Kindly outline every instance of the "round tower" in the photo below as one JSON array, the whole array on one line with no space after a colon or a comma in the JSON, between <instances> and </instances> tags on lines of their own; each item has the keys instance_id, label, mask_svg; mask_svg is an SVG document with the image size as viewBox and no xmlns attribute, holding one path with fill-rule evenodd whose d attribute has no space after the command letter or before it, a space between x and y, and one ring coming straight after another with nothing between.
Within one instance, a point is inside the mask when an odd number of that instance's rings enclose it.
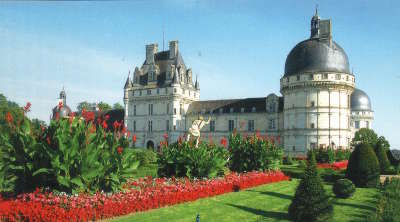
<instances>
[{"instance_id":1,"label":"round tower","mask_svg":"<svg viewBox=\"0 0 400 222\"><path fill-rule=\"evenodd\" d=\"M354 89L355 81L355 77L349 70L349 65L348 58L345 52L337 43L332 40L330 20L321 20L316 13L311 20L311 34L310 38L297 44L291 51L287 57L285 65L285 72L280 81L280 90L284 98L284 122L283 139L285 151L301 157L306 154L307 150L320 147L347 148L349 147L351 137L350 120L350 96Z\"/></svg>"}]
</instances>

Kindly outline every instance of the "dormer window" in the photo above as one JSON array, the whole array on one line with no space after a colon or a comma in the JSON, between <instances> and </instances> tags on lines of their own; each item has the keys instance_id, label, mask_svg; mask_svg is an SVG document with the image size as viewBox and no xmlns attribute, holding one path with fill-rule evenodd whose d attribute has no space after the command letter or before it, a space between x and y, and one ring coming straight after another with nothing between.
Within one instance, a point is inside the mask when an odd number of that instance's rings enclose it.
<instances>
[{"instance_id":1,"label":"dormer window","mask_svg":"<svg viewBox=\"0 0 400 222\"><path fill-rule=\"evenodd\" d=\"M322 78L324 79L328 79L328 74L323 74Z\"/></svg>"},{"instance_id":2,"label":"dormer window","mask_svg":"<svg viewBox=\"0 0 400 222\"><path fill-rule=\"evenodd\" d=\"M251 112L256 112L256 107L253 106L251 110Z\"/></svg>"},{"instance_id":3,"label":"dormer window","mask_svg":"<svg viewBox=\"0 0 400 222\"><path fill-rule=\"evenodd\" d=\"M241 109L241 113L244 113L245 110L243 106Z\"/></svg>"},{"instance_id":4,"label":"dormer window","mask_svg":"<svg viewBox=\"0 0 400 222\"><path fill-rule=\"evenodd\" d=\"M230 108L230 113L233 113L234 112L234 108Z\"/></svg>"},{"instance_id":5,"label":"dormer window","mask_svg":"<svg viewBox=\"0 0 400 222\"><path fill-rule=\"evenodd\" d=\"M296 79L297 77L297 81L300 81L300 75L297 75Z\"/></svg>"},{"instance_id":6,"label":"dormer window","mask_svg":"<svg viewBox=\"0 0 400 222\"><path fill-rule=\"evenodd\" d=\"M313 74L310 74L309 76L309 80L313 80L314 78Z\"/></svg>"},{"instance_id":7,"label":"dormer window","mask_svg":"<svg viewBox=\"0 0 400 222\"><path fill-rule=\"evenodd\" d=\"M341 75L340 74L336 74L335 77L336 80L340 80L341 79Z\"/></svg>"}]
</instances>

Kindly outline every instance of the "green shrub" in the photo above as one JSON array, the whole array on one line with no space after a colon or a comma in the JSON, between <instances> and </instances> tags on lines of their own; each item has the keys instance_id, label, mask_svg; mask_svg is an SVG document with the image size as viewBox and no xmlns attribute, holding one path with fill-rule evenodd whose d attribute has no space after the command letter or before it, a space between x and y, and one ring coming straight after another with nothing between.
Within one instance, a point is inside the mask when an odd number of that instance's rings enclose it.
<instances>
[{"instance_id":1,"label":"green shrub","mask_svg":"<svg viewBox=\"0 0 400 222\"><path fill-rule=\"evenodd\" d=\"M392 166L397 167L395 168L400 167L400 159L399 157L400 151L396 150L387 150L387 156Z\"/></svg>"},{"instance_id":2,"label":"green shrub","mask_svg":"<svg viewBox=\"0 0 400 222\"><path fill-rule=\"evenodd\" d=\"M198 178L205 177L212 178L224 174L226 164L227 164L229 155L227 150L223 147L204 143L199 144L198 149L188 142L183 142L181 143L176 143L163 147L161 152L158 155L158 175L164 177L172 177L170 176L181 177Z\"/></svg>"},{"instance_id":3,"label":"green shrub","mask_svg":"<svg viewBox=\"0 0 400 222\"><path fill-rule=\"evenodd\" d=\"M341 179L345 178L345 173L342 171L337 171L330 168L325 168L327 169L318 169L320 170L320 174L322 178L325 182L333 183L338 180Z\"/></svg>"},{"instance_id":4,"label":"green shrub","mask_svg":"<svg viewBox=\"0 0 400 222\"><path fill-rule=\"evenodd\" d=\"M292 165L294 162L292 157L289 153L283 160L283 164L286 165Z\"/></svg>"},{"instance_id":5,"label":"green shrub","mask_svg":"<svg viewBox=\"0 0 400 222\"><path fill-rule=\"evenodd\" d=\"M302 169L306 168L307 164L308 163L304 160L299 160L298 163L299 168L304 168Z\"/></svg>"},{"instance_id":6,"label":"green shrub","mask_svg":"<svg viewBox=\"0 0 400 222\"><path fill-rule=\"evenodd\" d=\"M346 173L346 177L352 181L357 187L375 187L379 184L380 169L378 160L371 146L372 145L362 143L357 145L355 149L352 153L349 160L347 169Z\"/></svg>"},{"instance_id":7,"label":"green shrub","mask_svg":"<svg viewBox=\"0 0 400 222\"><path fill-rule=\"evenodd\" d=\"M244 138L238 134L232 134L229 139L230 159L230 170L237 172L272 169L278 168L282 160L283 154L283 149L277 146L273 141L267 140L261 138L256 135Z\"/></svg>"},{"instance_id":8,"label":"green shrub","mask_svg":"<svg viewBox=\"0 0 400 222\"><path fill-rule=\"evenodd\" d=\"M321 148L317 149L314 151L316 156L316 161L319 163L333 163L335 160L335 152L332 148L328 147L329 148Z\"/></svg>"},{"instance_id":9,"label":"green shrub","mask_svg":"<svg viewBox=\"0 0 400 222\"><path fill-rule=\"evenodd\" d=\"M333 210L333 206L328 196L325 191L320 177L317 170L315 156L314 152L309 152L309 158L308 162L307 167L304 173L304 178L300 182L296 190L296 192L291 204L290 205L288 211L290 218L295 221L318 221L329 220L332 216Z\"/></svg>"},{"instance_id":10,"label":"green shrub","mask_svg":"<svg viewBox=\"0 0 400 222\"><path fill-rule=\"evenodd\" d=\"M355 190L355 186L350 180L346 179L338 179L334 184L333 188L333 192L336 196L337 197L342 198L346 198L350 197L354 194Z\"/></svg>"},{"instance_id":11,"label":"green shrub","mask_svg":"<svg viewBox=\"0 0 400 222\"><path fill-rule=\"evenodd\" d=\"M352 151L349 149L338 149L336 150L335 151L335 161L339 162L340 161L348 160L350 156Z\"/></svg>"},{"instance_id":12,"label":"green shrub","mask_svg":"<svg viewBox=\"0 0 400 222\"><path fill-rule=\"evenodd\" d=\"M2 134L0 138L1 160L2 165L0 169L2 177L9 181L5 190L12 190L16 193L24 191L29 191L37 187L47 187L60 191L64 191L69 193L107 191L115 191L120 190L121 186L132 174L136 170L138 163L135 159L133 151L128 149L128 142L122 135L104 131L101 127L96 128L92 123L76 118L69 118L51 122L49 127L42 132L37 140L31 134L29 121L23 120L21 126L13 126L7 134Z\"/></svg>"},{"instance_id":13,"label":"green shrub","mask_svg":"<svg viewBox=\"0 0 400 222\"><path fill-rule=\"evenodd\" d=\"M157 161L157 153L151 150L147 149L139 148L135 148L137 149L133 149L133 153L134 152L136 157L139 162L140 160L140 166L146 166L150 164L156 163Z\"/></svg>"},{"instance_id":14,"label":"green shrub","mask_svg":"<svg viewBox=\"0 0 400 222\"><path fill-rule=\"evenodd\" d=\"M394 177L390 182L385 180L385 184L382 188L381 192L377 205L376 212L369 216L368 221L376 221L395 222L399 221L400 215L400 179Z\"/></svg>"},{"instance_id":15,"label":"green shrub","mask_svg":"<svg viewBox=\"0 0 400 222\"><path fill-rule=\"evenodd\" d=\"M378 141L375 146L375 150L374 150L379 162L380 167L380 171L382 175L383 174L388 170L390 166L390 162L389 161L386 153L387 151L384 146L383 142L379 140Z\"/></svg>"}]
</instances>

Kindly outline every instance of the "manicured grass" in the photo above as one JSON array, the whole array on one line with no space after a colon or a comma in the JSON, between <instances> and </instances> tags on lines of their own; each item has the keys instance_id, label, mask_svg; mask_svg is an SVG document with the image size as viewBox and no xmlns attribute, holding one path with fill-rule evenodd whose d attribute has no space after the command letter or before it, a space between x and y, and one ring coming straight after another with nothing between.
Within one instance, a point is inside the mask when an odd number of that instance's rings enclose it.
<instances>
[{"instance_id":1,"label":"manicured grass","mask_svg":"<svg viewBox=\"0 0 400 222\"><path fill-rule=\"evenodd\" d=\"M249 221L289 221L287 211L299 180L288 181L265 185L250 189L209 198L201 199L194 202L181 204L169 207L131 214L126 216L116 218L106 221L174 221L178 222L195 221L196 215L200 214L200 221L212 221L225 222L238 221L242 222ZM375 210L375 197L377 193L377 189L357 188L355 195L347 199L334 199L334 221L363 221L366 215ZM331 194L331 185L326 185L326 189Z\"/></svg>"}]
</instances>

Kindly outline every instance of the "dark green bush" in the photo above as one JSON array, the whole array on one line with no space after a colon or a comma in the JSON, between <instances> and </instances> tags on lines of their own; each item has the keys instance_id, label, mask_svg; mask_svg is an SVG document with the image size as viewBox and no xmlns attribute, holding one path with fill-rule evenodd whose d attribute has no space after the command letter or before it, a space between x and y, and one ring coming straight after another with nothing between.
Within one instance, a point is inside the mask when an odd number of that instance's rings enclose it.
<instances>
[{"instance_id":1,"label":"dark green bush","mask_svg":"<svg viewBox=\"0 0 400 222\"><path fill-rule=\"evenodd\" d=\"M362 143L357 145L355 149L352 153L349 160L347 169L346 173L346 177L352 181L357 187L375 187L379 184L380 170L379 163L374 151L371 146L372 145Z\"/></svg>"},{"instance_id":2,"label":"dark green bush","mask_svg":"<svg viewBox=\"0 0 400 222\"><path fill-rule=\"evenodd\" d=\"M304 160L299 160L298 163L299 168L304 168L302 169L306 168L307 164L308 163Z\"/></svg>"},{"instance_id":3,"label":"dark green bush","mask_svg":"<svg viewBox=\"0 0 400 222\"><path fill-rule=\"evenodd\" d=\"M343 171L337 171L330 168L325 168L327 169L320 169L320 174L322 178L325 182L333 183L338 180L341 179L345 178L345 172Z\"/></svg>"},{"instance_id":4,"label":"dark green bush","mask_svg":"<svg viewBox=\"0 0 400 222\"><path fill-rule=\"evenodd\" d=\"M381 189L381 193L378 201L376 210L368 219L368 221L372 221L398 222L400 219L400 179L394 177L390 182L386 180L384 185Z\"/></svg>"},{"instance_id":5,"label":"dark green bush","mask_svg":"<svg viewBox=\"0 0 400 222\"><path fill-rule=\"evenodd\" d=\"M282 160L283 154L283 149L279 147L272 141L261 138L255 135L245 138L238 134L232 134L229 139L230 159L230 170L237 172L272 169L278 168Z\"/></svg>"},{"instance_id":6,"label":"dark green bush","mask_svg":"<svg viewBox=\"0 0 400 222\"><path fill-rule=\"evenodd\" d=\"M329 148L321 148L314 150L316 157L316 161L319 163L333 163L335 160L335 152L332 148L328 147Z\"/></svg>"},{"instance_id":7,"label":"dark green bush","mask_svg":"<svg viewBox=\"0 0 400 222\"><path fill-rule=\"evenodd\" d=\"M351 197L354 193L356 189L355 186L350 180L346 179L338 179L334 184L333 188L333 192L336 196L337 197L342 198L346 198Z\"/></svg>"},{"instance_id":8,"label":"dark green bush","mask_svg":"<svg viewBox=\"0 0 400 222\"><path fill-rule=\"evenodd\" d=\"M224 174L229 155L227 150L223 147L204 143L199 144L198 148L195 148L194 145L188 142L184 142L180 143L176 143L163 147L161 152L159 153L157 162L159 167L158 171L158 175L164 177L172 177L170 176L181 177L198 178L205 177L212 178Z\"/></svg>"},{"instance_id":9,"label":"dark green bush","mask_svg":"<svg viewBox=\"0 0 400 222\"><path fill-rule=\"evenodd\" d=\"M290 218L295 221L318 221L329 220L332 216L333 210L333 206L328 196L325 191L320 177L317 170L315 156L314 152L309 152L309 158L308 162L307 167L304 173L304 178L300 182L296 190L296 192L291 204L290 205L288 211Z\"/></svg>"},{"instance_id":10,"label":"dark green bush","mask_svg":"<svg viewBox=\"0 0 400 222\"><path fill-rule=\"evenodd\" d=\"M379 162L380 168L381 175L382 174L384 174L389 168L390 167L390 163L387 156L387 150L386 150L384 145L382 141L378 140L378 141L375 146L375 148L374 150Z\"/></svg>"}]
</instances>

